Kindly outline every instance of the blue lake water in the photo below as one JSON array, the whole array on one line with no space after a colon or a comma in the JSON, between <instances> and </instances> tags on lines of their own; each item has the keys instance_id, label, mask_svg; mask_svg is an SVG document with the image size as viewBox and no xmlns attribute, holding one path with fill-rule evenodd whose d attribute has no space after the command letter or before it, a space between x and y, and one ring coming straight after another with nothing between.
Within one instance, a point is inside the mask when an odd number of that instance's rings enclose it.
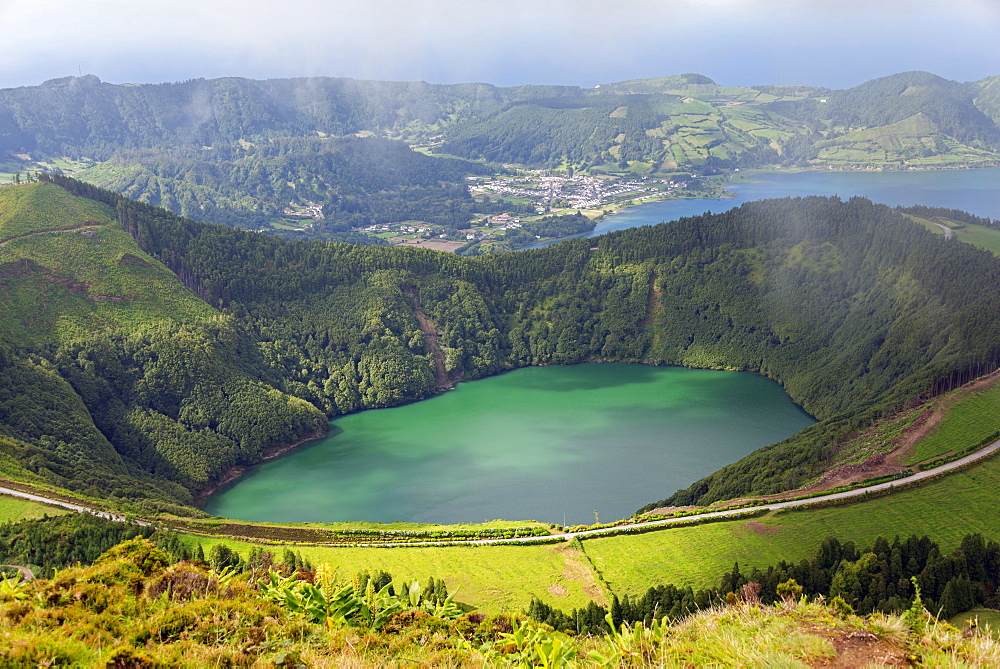
<instances>
[{"instance_id":1,"label":"blue lake water","mask_svg":"<svg viewBox=\"0 0 1000 669\"><path fill-rule=\"evenodd\" d=\"M592 232L583 236L591 237L617 230L675 220L685 217L726 211L747 202L761 199L815 195L836 196L846 199L856 196L866 197L876 202L893 206L921 205L959 209L984 217L1000 219L1000 168L989 169L886 172L842 172L822 171L764 174L755 176L756 181L731 184L726 188L736 196L728 199L681 199L658 201L626 209L601 221Z\"/></svg>"}]
</instances>

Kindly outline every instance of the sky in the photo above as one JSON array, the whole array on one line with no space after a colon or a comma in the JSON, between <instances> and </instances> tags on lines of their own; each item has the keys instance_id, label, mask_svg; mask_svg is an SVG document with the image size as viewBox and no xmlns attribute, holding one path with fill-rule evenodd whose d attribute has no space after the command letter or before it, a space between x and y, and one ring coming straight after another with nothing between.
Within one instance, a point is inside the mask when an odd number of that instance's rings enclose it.
<instances>
[{"instance_id":1,"label":"sky","mask_svg":"<svg viewBox=\"0 0 1000 669\"><path fill-rule=\"evenodd\" d=\"M91 73L110 83L151 83L231 76L254 78L324 76L387 80L420 80L434 83L485 82L500 85L539 83L591 86L615 81L693 72L703 74L724 85L801 84L843 89L873 78L910 70L927 70L950 79L969 81L1000 74L1000 0L617 0L162 0L0 0L0 29L5 51L0 63L0 88L35 85L56 77Z\"/></svg>"}]
</instances>

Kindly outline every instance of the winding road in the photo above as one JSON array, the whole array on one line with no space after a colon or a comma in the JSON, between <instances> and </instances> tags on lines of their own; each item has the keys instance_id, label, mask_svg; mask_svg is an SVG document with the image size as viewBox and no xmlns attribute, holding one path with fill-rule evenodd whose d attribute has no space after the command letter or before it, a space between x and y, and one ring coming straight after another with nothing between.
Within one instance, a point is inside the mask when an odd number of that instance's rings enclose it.
<instances>
[{"instance_id":1,"label":"winding road","mask_svg":"<svg viewBox=\"0 0 1000 669\"><path fill-rule=\"evenodd\" d=\"M71 510L73 511L89 513L99 517L118 522L124 522L127 520L124 516L83 505L69 502L36 494L0 486L0 494L21 498ZM150 523L136 520L135 522L141 525L150 525Z\"/></svg>"},{"instance_id":2,"label":"winding road","mask_svg":"<svg viewBox=\"0 0 1000 669\"><path fill-rule=\"evenodd\" d=\"M940 223L935 222L931 221L944 232L944 240L951 240L953 237L953 230L947 226Z\"/></svg>"},{"instance_id":3,"label":"winding road","mask_svg":"<svg viewBox=\"0 0 1000 669\"><path fill-rule=\"evenodd\" d=\"M436 541L405 543L355 544L362 545L389 547L446 545L463 544L486 544L548 542L557 539L569 541L579 537L592 537L604 534L615 534L639 528L649 528L711 518L722 518L766 510L771 511L786 508L805 506L836 500L843 500L893 488L901 488L922 480L956 469L985 458L1000 450L1000 439L979 450L956 460L905 478L841 492L804 499L770 503L756 506L690 515L597 529L521 538L447 541Z\"/></svg>"},{"instance_id":4,"label":"winding road","mask_svg":"<svg viewBox=\"0 0 1000 669\"><path fill-rule=\"evenodd\" d=\"M844 500L894 488L903 488L912 484L967 465L983 459L1000 450L1000 439L981 449L945 464L904 478L860 488L803 499L769 503L751 507L738 508L595 529L536 536L493 539L461 540L445 540L414 542L357 543L352 545L358 547L418 547L452 545L483 545L513 543L518 544L563 541L569 541L582 537L594 537L606 534L616 534L638 529L665 526L697 520L723 518L756 512L806 506L837 500ZM0 493L94 515L118 522L127 521L124 516L94 508L0 486ZM143 525L151 525L144 521L133 521Z\"/></svg>"}]
</instances>

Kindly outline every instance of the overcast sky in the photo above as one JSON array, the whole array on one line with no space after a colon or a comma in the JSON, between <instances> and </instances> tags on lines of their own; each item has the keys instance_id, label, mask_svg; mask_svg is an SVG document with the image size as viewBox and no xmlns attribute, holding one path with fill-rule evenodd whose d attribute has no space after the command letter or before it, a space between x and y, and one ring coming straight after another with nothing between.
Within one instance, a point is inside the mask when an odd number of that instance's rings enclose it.
<instances>
[{"instance_id":1,"label":"overcast sky","mask_svg":"<svg viewBox=\"0 0 1000 669\"><path fill-rule=\"evenodd\" d=\"M253 77L334 76L447 83L477 81L499 84L554 83L588 86L620 80L692 72L704 74L725 85L792 83L842 88L896 72L924 69L962 82L1000 73L1000 0L407 0L266 0L0 0L0 31L5 52L0 60L0 88L38 84L47 79L84 73L115 83L144 83L227 76Z\"/></svg>"}]
</instances>

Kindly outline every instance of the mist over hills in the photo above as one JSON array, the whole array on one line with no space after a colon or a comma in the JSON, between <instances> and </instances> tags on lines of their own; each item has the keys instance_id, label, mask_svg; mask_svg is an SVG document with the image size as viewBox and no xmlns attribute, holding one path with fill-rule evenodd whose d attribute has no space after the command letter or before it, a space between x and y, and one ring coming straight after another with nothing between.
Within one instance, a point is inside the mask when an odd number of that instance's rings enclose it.
<instances>
[{"instance_id":1,"label":"mist over hills","mask_svg":"<svg viewBox=\"0 0 1000 669\"><path fill-rule=\"evenodd\" d=\"M473 214L491 214L491 203L470 197L464 176L500 172L504 164L597 175L640 176L699 174L772 165L851 169L894 169L1000 165L1000 77L959 84L925 72L908 72L877 79L847 90L777 85L724 87L701 75L689 74L605 84L592 89L569 86L432 85L420 82L381 82L334 78L193 80L169 84L113 85L92 76L59 78L37 86L0 90L0 173L32 170L67 171L98 185L194 219L262 229L279 220L289 204L321 207L325 217L311 224L309 236L354 241L349 231L364 224L424 219L459 229Z\"/></svg>"},{"instance_id":2,"label":"mist over hills","mask_svg":"<svg viewBox=\"0 0 1000 669\"><path fill-rule=\"evenodd\" d=\"M419 219L459 228L473 216L517 205L471 196L466 177L497 173L511 165L614 176L689 174L773 164L849 169L996 165L1000 156L1000 77L964 84L912 71L840 91L798 86L723 87L696 73L614 83L597 87L456 85L315 78L256 81L233 78L151 85L111 85L89 75L0 91L0 150L7 153L5 168L46 168L45 181L0 189L0 262L5 392L0 402L8 475L156 505L187 504L226 472L322 430L327 416L423 398L455 382L525 365L610 360L758 371L782 383L792 397L822 422L779 446L763 450L681 496L696 503L793 487L821 469L833 442L884 411L997 364L997 260L963 244L944 245L900 215L862 200L811 199L752 204L730 213L477 261L423 250L285 241L237 229L263 226L296 201L324 211L309 237L365 242L354 230L367 222ZM75 171L84 181L64 178L58 171Z\"/></svg>"},{"instance_id":3,"label":"mist over hills","mask_svg":"<svg viewBox=\"0 0 1000 669\"><path fill-rule=\"evenodd\" d=\"M293 242L223 226L194 222L74 180L52 176L46 182L0 188L0 301L4 307L0 364L0 468L7 477L37 481L162 509L188 504L227 471L322 430L328 416L423 398L450 384L520 366L603 360L757 371L776 380L821 423L788 440L753 454L689 494L697 502L792 488L821 470L837 440L901 403L974 376L1000 362L1000 325L991 317L1000 298L1000 266L994 255L964 244L944 242L898 213L862 199L811 198L753 203L723 214L629 230L534 251L470 259L424 249Z\"/></svg>"}]
</instances>

